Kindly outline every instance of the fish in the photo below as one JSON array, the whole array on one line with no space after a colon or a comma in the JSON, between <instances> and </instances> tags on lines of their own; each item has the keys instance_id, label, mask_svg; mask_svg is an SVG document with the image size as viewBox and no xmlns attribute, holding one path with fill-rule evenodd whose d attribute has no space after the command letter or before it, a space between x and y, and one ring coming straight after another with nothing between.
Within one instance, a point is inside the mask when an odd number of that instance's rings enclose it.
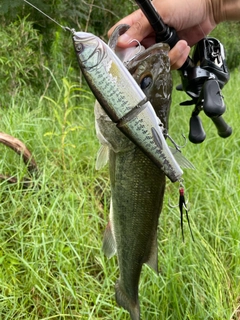
<instances>
[{"instance_id":1,"label":"fish","mask_svg":"<svg viewBox=\"0 0 240 320\"><path fill-rule=\"evenodd\" d=\"M96 168L101 169L109 160L109 167L111 186L110 220L105 231L103 243L103 250L109 258L117 253L120 276L115 286L115 294L117 303L129 312L132 320L140 320L140 310L138 294L138 285L143 264L146 263L158 273L157 230L159 216L162 208L166 180L166 176L173 182L180 181L183 172L165 140L167 136L168 122L172 85L168 55L168 44L157 44L146 50L139 44L140 49L138 53L133 52L134 48L124 50L116 49L117 37L126 31L129 26L125 25L117 27L113 33L108 45L93 34L84 32L77 32L73 29L63 26L27 1L23 0L63 28L72 33L73 43L81 71L91 90L98 101L95 105L96 133L102 145L98 154ZM176 147L174 151L180 157L180 151ZM185 158L185 164L189 162Z\"/></svg>"},{"instance_id":2,"label":"fish","mask_svg":"<svg viewBox=\"0 0 240 320\"><path fill-rule=\"evenodd\" d=\"M145 153L157 166L163 170L168 178L173 182L180 181L183 171L173 155L165 139L164 134L166 129L154 109L143 90L137 83L134 78L118 57L112 48L98 37L90 33L82 32L77 32L73 29L69 29L72 33L73 42L80 68L91 90L102 107L115 126Z\"/></svg>"},{"instance_id":3,"label":"fish","mask_svg":"<svg viewBox=\"0 0 240 320\"><path fill-rule=\"evenodd\" d=\"M157 232L159 217L162 210L166 179L166 174L163 169L156 166L146 154L120 131L111 120L100 104L96 101L95 108L95 119L96 133L101 145L96 162L96 169L101 169L108 161L110 178L111 196L109 222L104 233L102 250L109 259L116 254L118 262L120 276L115 285L115 296L117 304L128 311L132 320L140 320L140 307L138 293L140 276L143 264L149 265L158 274L158 255ZM116 48L118 36L124 33L130 27L126 25L119 25L114 31L108 43L109 47L124 60L125 65L154 108L155 112L167 130L171 102L172 80L168 55L169 48L167 44L159 43L147 49L139 46L127 49ZM185 165L191 167L190 162Z\"/></svg>"}]
</instances>

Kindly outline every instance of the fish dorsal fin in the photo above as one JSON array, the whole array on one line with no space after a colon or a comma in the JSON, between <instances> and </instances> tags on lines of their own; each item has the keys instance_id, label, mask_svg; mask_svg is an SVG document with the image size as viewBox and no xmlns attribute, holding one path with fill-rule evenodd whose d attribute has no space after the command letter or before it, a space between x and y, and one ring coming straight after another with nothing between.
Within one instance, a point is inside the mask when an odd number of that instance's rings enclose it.
<instances>
[{"instance_id":1,"label":"fish dorsal fin","mask_svg":"<svg viewBox=\"0 0 240 320\"><path fill-rule=\"evenodd\" d=\"M159 273L158 268L158 253L157 236L157 231L156 231L153 239L152 244L150 255L147 261L146 260L146 264L154 270L157 274Z\"/></svg>"},{"instance_id":2,"label":"fish dorsal fin","mask_svg":"<svg viewBox=\"0 0 240 320\"><path fill-rule=\"evenodd\" d=\"M106 145L101 145L100 149L98 150L96 162L95 166L96 170L100 170L101 169L107 164L109 157L109 147Z\"/></svg>"}]
</instances>

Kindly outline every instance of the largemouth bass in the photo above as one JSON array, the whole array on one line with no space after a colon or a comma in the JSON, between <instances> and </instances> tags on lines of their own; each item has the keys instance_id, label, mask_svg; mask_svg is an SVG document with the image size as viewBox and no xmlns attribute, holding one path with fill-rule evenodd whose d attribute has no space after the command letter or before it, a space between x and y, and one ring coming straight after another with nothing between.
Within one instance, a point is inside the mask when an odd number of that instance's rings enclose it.
<instances>
[{"instance_id":1,"label":"largemouth bass","mask_svg":"<svg viewBox=\"0 0 240 320\"><path fill-rule=\"evenodd\" d=\"M105 231L103 243L103 250L109 258L116 253L118 260L120 276L115 288L116 301L121 306L129 311L132 320L140 320L140 311L138 295L138 287L142 265L146 263L158 272L157 230L159 216L162 208L165 185L165 173L150 160L141 150L119 131L100 105L96 102L95 109L96 129L98 138L102 144L97 160L97 168L101 168L106 162L106 157L109 157L109 167L111 186L111 197L110 220ZM168 128L168 120L171 100L172 82L168 52L168 44L157 44L146 50L136 48L136 54L126 62L126 66L151 103L157 115L161 120L165 128ZM126 31L127 25L117 27L109 41L109 45L114 51L118 35ZM126 60L126 53L117 51L120 57Z\"/></svg>"}]
</instances>

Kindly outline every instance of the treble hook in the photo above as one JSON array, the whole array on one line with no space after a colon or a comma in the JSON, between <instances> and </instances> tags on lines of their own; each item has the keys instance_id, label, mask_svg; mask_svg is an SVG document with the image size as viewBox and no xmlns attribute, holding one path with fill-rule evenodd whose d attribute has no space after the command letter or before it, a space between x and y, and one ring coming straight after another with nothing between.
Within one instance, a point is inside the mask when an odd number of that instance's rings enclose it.
<instances>
[{"instance_id":1,"label":"treble hook","mask_svg":"<svg viewBox=\"0 0 240 320\"><path fill-rule=\"evenodd\" d=\"M195 241L193 235L192 230L190 224L190 220L189 220L187 203L185 200L184 189L183 180L182 178L179 182L179 204L175 206L170 205L170 207L179 207L180 213L180 219L182 235L183 242L184 242L184 238L183 223L183 209L185 209L186 216L187 220L191 235L193 241Z\"/></svg>"},{"instance_id":2,"label":"treble hook","mask_svg":"<svg viewBox=\"0 0 240 320\"><path fill-rule=\"evenodd\" d=\"M176 149L177 150L180 152L182 151L180 149L184 148L186 146L187 142L186 136L182 133L183 134L181 134L185 141L184 145L181 145L181 146L177 144L173 138L169 135L166 129L165 129L163 133L166 137L168 137Z\"/></svg>"},{"instance_id":3,"label":"treble hook","mask_svg":"<svg viewBox=\"0 0 240 320\"><path fill-rule=\"evenodd\" d=\"M184 201L186 202L183 204L184 208L184 209L189 211L190 210L188 206L189 200L188 199ZM179 207L179 204L174 205L170 203L170 201L168 198L168 206L171 208L175 208Z\"/></svg>"},{"instance_id":4,"label":"treble hook","mask_svg":"<svg viewBox=\"0 0 240 320\"><path fill-rule=\"evenodd\" d=\"M131 58L124 62L127 64L131 61L142 51L142 47L143 47L140 42L136 39L134 39L130 41L130 43L137 42L137 46L135 46L139 48L138 52L135 53Z\"/></svg>"},{"instance_id":5,"label":"treble hook","mask_svg":"<svg viewBox=\"0 0 240 320\"><path fill-rule=\"evenodd\" d=\"M174 205L170 203L170 201L168 198L168 206L171 208L175 208L179 207L179 204ZM184 188L183 181L184 179L182 178L179 182L179 191L180 189L180 188ZM188 200L189 199L185 200L184 207L185 210L189 210L188 206L187 208Z\"/></svg>"}]
</instances>

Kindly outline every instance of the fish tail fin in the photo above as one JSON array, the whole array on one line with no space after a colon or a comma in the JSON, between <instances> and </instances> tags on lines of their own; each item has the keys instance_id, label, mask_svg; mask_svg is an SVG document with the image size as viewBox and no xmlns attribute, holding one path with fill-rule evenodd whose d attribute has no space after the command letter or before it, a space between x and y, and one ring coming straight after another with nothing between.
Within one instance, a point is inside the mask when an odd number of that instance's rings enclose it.
<instances>
[{"instance_id":1,"label":"fish tail fin","mask_svg":"<svg viewBox=\"0 0 240 320\"><path fill-rule=\"evenodd\" d=\"M140 320L140 308L138 299L137 297L136 301L132 301L127 295L127 294L121 285L121 281L119 279L116 283L115 288L115 297L118 304L118 305L122 307L129 312L132 320Z\"/></svg>"}]
</instances>

